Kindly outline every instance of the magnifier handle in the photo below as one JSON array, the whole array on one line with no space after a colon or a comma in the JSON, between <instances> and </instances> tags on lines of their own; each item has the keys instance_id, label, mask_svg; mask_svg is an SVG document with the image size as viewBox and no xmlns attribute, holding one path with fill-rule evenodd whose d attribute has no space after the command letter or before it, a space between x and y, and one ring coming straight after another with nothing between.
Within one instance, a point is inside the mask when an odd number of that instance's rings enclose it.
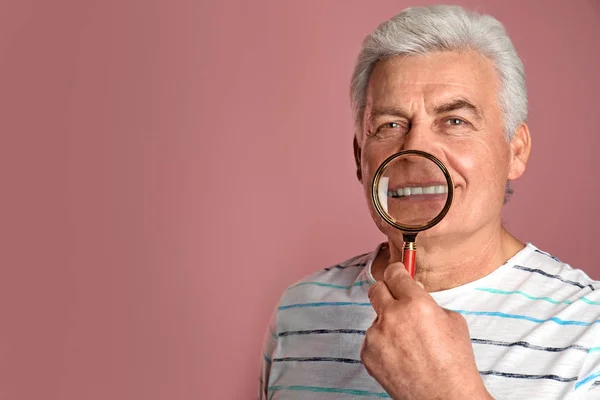
<instances>
[{"instance_id":1,"label":"magnifier handle","mask_svg":"<svg viewBox=\"0 0 600 400\"><path fill-rule=\"evenodd\" d=\"M408 242L404 244L403 255L403 260L402 262L413 280L415 276L416 264L416 247L414 242Z\"/></svg>"}]
</instances>

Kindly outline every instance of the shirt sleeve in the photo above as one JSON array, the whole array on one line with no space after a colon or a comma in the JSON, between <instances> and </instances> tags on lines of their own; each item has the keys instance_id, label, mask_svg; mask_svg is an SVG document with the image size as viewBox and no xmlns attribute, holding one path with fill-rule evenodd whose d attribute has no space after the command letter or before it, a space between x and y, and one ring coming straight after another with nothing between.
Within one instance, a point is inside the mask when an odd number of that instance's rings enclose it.
<instances>
[{"instance_id":1,"label":"shirt sleeve","mask_svg":"<svg viewBox=\"0 0 600 400\"><path fill-rule=\"evenodd\" d=\"M259 389L258 400L267 400L268 398L269 379L270 375L272 359L278 344L277 325L277 313L278 309L276 308L272 314L266 329L263 342L260 364Z\"/></svg>"}]
</instances>

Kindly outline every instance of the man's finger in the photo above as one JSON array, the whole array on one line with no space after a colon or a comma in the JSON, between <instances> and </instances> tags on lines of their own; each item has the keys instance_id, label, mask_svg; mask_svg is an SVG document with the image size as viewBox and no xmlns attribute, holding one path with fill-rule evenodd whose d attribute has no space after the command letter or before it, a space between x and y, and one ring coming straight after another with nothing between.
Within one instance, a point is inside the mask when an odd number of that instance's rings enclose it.
<instances>
[{"instance_id":1,"label":"man's finger","mask_svg":"<svg viewBox=\"0 0 600 400\"><path fill-rule=\"evenodd\" d=\"M369 290L369 299L377 315L380 315L385 305L390 303L390 302L394 301L394 297L393 297L385 283L381 281L377 281Z\"/></svg>"},{"instance_id":2,"label":"man's finger","mask_svg":"<svg viewBox=\"0 0 600 400\"><path fill-rule=\"evenodd\" d=\"M393 263L388 266L384 272L384 281L389 291L394 298L398 299L403 296L409 296L416 293L422 292L423 290L410 276L402 263Z\"/></svg>"}]
</instances>

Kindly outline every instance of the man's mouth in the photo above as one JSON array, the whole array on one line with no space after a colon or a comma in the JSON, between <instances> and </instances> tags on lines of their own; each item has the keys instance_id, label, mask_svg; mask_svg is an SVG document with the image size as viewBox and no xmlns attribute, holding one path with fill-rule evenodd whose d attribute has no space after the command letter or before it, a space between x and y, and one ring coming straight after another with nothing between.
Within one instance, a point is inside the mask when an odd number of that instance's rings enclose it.
<instances>
[{"instance_id":1,"label":"man's mouth","mask_svg":"<svg viewBox=\"0 0 600 400\"><path fill-rule=\"evenodd\" d=\"M388 190L387 193L388 196L394 198L410 196L419 195L423 195L444 194L448 192L448 187L445 185L432 185L428 186L423 186L409 187L399 188L395 190Z\"/></svg>"}]
</instances>

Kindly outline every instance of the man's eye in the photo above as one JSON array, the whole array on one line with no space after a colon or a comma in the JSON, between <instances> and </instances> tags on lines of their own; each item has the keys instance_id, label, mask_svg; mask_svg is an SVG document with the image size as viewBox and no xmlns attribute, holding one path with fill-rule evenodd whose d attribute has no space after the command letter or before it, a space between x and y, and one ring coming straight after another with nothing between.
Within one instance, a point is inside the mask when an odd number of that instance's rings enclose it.
<instances>
[{"instance_id":1,"label":"man's eye","mask_svg":"<svg viewBox=\"0 0 600 400\"><path fill-rule=\"evenodd\" d=\"M459 126L464 124L466 123L462 120L457 118L451 118L447 120L447 123L452 126Z\"/></svg>"},{"instance_id":2,"label":"man's eye","mask_svg":"<svg viewBox=\"0 0 600 400\"><path fill-rule=\"evenodd\" d=\"M378 130L389 129L400 129L401 127L402 126L398 123L394 122L390 122L382 125L378 128Z\"/></svg>"},{"instance_id":3,"label":"man's eye","mask_svg":"<svg viewBox=\"0 0 600 400\"><path fill-rule=\"evenodd\" d=\"M397 135L401 135L405 134L408 129L410 129L407 125L400 122L387 122L376 126L378 127L372 131L371 130L371 135L380 138L380 139L394 137Z\"/></svg>"}]
</instances>

